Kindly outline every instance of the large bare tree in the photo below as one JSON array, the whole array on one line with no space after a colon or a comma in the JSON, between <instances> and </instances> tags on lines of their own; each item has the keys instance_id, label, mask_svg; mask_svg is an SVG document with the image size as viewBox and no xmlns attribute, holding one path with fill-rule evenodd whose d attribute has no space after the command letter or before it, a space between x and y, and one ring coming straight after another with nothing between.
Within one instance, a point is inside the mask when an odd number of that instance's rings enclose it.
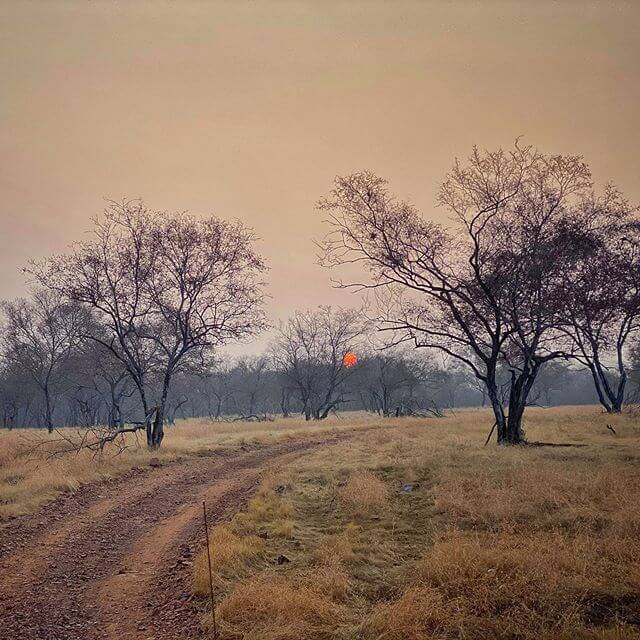
<instances>
[{"instance_id":1,"label":"large bare tree","mask_svg":"<svg viewBox=\"0 0 640 640\"><path fill-rule=\"evenodd\" d=\"M396 199L388 190L386 180L367 172L337 178L332 191L318 205L328 216L331 231L322 244L321 262L328 266L361 263L370 276L362 281L343 284L361 289L373 288L385 293L378 326L394 332L394 341L412 341L417 347L437 349L465 365L485 385L495 418L499 444L517 444L523 440L522 418L530 392L542 364L567 354L557 347L563 271L575 255L563 232L573 215L575 205L591 187L590 171L580 157L543 155L532 148L516 146L512 151L481 151L475 148L466 163L456 162L440 189L438 201L449 213L452 221L446 225L424 219L411 204ZM510 377L506 402L500 391L497 375L500 362L506 364Z\"/></svg>"},{"instance_id":2,"label":"large bare tree","mask_svg":"<svg viewBox=\"0 0 640 640\"><path fill-rule=\"evenodd\" d=\"M253 233L238 222L231 223L215 217L199 218L183 213L151 211L140 201L110 202L103 216L96 219L91 239L75 244L71 252L33 265L31 271L42 284L69 300L87 306L102 329L88 336L111 352L122 364L131 377L140 397L149 447L159 447L163 439L165 410L172 378L190 358L201 359L213 349L231 340L239 340L255 334L264 328L262 275L266 267L255 250Z\"/></svg>"}]
</instances>

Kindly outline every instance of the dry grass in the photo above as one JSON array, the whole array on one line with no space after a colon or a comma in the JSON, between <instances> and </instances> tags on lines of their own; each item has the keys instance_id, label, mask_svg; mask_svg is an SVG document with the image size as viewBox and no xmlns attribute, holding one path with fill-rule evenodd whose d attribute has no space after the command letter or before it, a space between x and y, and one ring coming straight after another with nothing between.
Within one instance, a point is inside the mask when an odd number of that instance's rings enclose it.
<instances>
[{"instance_id":1,"label":"dry grass","mask_svg":"<svg viewBox=\"0 0 640 640\"><path fill-rule=\"evenodd\" d=\"M588 637L594 627L618 623L617 618L637 615L640 598L640 569L637 543L620 547L618 542L599 541L589 536L566 537L558 533L468 535L458 531L445 532L417 564L411 586L396 600L376 606L365 623L365 637L422 638L428 633L437 638L533 638L538 631L570 637Z\"/></svg>"},{"instance_id":2,"label":"dry grass","mask_svg":"<svg viewBox=\"0 0 640 640\"><path fill-rule=\"evenodd\" d=\"M216 567L214 582L220 588L224 577L237 575L237 571L246 565L252 560L260 556L264 549L264 542L256 536L238 536L230 527L222 525L214 528L210 531L210 551L212 566ZM209 587L208 560L206 553L200 553L195 560L193 570L193 586L194 592L200 595L209 595Z\"/></svg>"},{"instance_id":3,"label":"dry grass","mask_svg":"<svg viewBox=\"0 0 640 640\"><path fill-rule=\"evenodd\" d=\"M42 438L42 433L29 430L9 432L0 432L0 521L9 517L34 511L43 504L54 499L62 492L75 490L83 484L118 475L143 462L145 456L140 452L131 452L125 457L104 457L97 460L87 451L48 460L45 449L33 450L34 440Z\"/></svg>"},{"instance_id":4,"label":"dry grass","mask_svg":"<svg viewBox=\"0 0 640 640\"><path fill-rule=\"evenodd\" d=\"M248 637L241 630L247 619L251 620L251 637L263 640L322 640L330 637L327 630L341 624L346 615L345 608L318 591L303 585L276 578L257 577L236 585L220 605L218 613L221 620L221 630L226 638L243 638Z\"/></svg>"},{"instance_id":5,"label":"dry grass","mask_svg":"<svg viewBox=\"0 0 640 640\"><path fill-rule=\"evenodd\" d=\"M264 553L245 562L235 576L219 582L218 595L223 638L243 639L422 640L427 638L486 639L640 639L640 429L632 412L612 419L593 407L529 410L526 426L529 440L573 443L585 446L500 448L482 445L491 423L487 412L467 410L442 420L390 420L391 429L362 431L354 442L332 446L295 462L263 486L248 511L230 523L238 537L263 535ZM271 534L279 521L286 522L290 534L282 538ZM279 567L274 559L281 553L292 561ZM617 437L606 429L607 422L616 428Z\"/></svg>"},{"instance_id":6,"label":"dry grass","mask_svg":"<svg viewBox=\"0 0 640 640\"><path fill-rule=\"evenodd\" d=\"M340 489L340 494L343 500L347 504L354 514L363 513L373 513L383 509L388 502L388 490L386 484L369 471L364 470L355 472L350 475L344 486Z\"/></svg>"}]
</instances>

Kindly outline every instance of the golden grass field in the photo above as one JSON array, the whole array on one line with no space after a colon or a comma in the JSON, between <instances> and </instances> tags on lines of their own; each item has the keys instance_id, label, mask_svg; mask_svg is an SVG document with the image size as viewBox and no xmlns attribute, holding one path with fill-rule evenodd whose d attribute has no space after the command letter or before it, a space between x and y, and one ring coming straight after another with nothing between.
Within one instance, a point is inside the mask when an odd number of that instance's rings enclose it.
<instances>
[{"instance_id":1,"label":"golden grass field","mask_svg":"<svg viewBox=\"0 0 640 640\"><path fill-rule=\"evenodd\" d=\"M42 456L50 444L33 451L33 438L44 437L40 431L0 432L0 518L28 512L66 490L147 463L153 454L168 460L207 449L286 438L314 437L333 430L356 429L355 438L321 448L267 475L245 511L212 530L211 545L218 618L222 640L420 640L429 638L606 639L640 638L640 417L631 410L620 416L607 416L595 407L528 408L525 423L528 440L583 445L574 447L483 447L492 420L486 410L464 410L440 419L384 419L363 414L344 414L317 425L294 419L248 424L189 420L169 428L159 455L134 446L119 454L92 459L88 452L47 461ZM207 620L208 575L204 550L193 564L193 589L202 599L203 620ZM291 562L276 563L281 554Z\"/></svg>"},{"instance_id":2,"label":"golden grass field","mask_svg":"<svg viewBox=\"0 0 640 640\"><path fill-rule=\"evenodd\" d=\"M302 640L391 640L520 638L525 639L640 639L640 428L632 412L613 418L592 407L528 410L526 424L529 440L575 443L585 447L483 447L491 420L485 411L462 411L443 419L379 421L388 427L364 432L355 440L324 448L267 477L245 512L214 530L211 544L222 639ZM194 591L205 599L209 589L204 551L194 562ZM283 554L291 561L279 566L274 560ZM615 437L606 427L607 422L617 430Z\"/></svg>"}]
</instances>

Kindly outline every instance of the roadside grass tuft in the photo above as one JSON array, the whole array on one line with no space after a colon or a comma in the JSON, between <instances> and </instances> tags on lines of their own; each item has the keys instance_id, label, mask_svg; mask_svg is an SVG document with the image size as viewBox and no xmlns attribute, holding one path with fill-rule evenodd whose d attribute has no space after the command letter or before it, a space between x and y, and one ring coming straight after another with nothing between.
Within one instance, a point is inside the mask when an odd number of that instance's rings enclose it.
<instances>
[{"instance_id":1,"label":"roadside grass tuft","mask_svg":"<svg viewBox=\"0 0 640 640\"><path fill-rule=\"evenodd\" d=\"M264 543L259 537L248 535L240 536L233 532L229 526L223 525L212 528L210 532L210 550L212 566L216 568L216 583L220 586L222 578L226 578L236 576L238 571L243 568L251 561L260 556L264 551ZM199 595L209 595L209 585L208 560L206 553L201 553L196 556L193 567L193 588L195 593Z\"/></svg>"},{"instance_id":2,"label":"roadside grass tuft","mask_svg":"<svg viewBox=\"0 0 640 640\"><path fill-rule=\"evenodd\" d=\"M324 640L331 637L326 630L341 625L347 616L346 608L318 590L277 577L259 576L236 584L221 603L218 610L223 638L242 638L247 637L241 629L250 629L251 637L266 640Z\"/></svg>"},{"instance_id":3,"label":"roadside grass tuft","mask_svg":"<svg viewBox=\"0 0 640 640\"><path fill-rule=\"evenodd\" d=\"M388 490L386 484L369 471L366 470L362 471L358 471L350 475L345 484L340 490L340 495L342 499L347 505L347 509L351 510L353 514L367 514L376 513L383 509L388 503Z\"/></svg>"}]
</instances>

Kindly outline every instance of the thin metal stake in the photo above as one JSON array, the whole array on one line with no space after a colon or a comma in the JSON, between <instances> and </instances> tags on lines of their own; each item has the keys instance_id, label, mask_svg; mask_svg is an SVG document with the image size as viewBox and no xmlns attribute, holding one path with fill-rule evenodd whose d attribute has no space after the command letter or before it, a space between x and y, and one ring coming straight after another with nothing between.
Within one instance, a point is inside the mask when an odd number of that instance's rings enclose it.
<instances>
[{"instance_id":1,"label":"thin metal stake","mask_svg":"<svg viewBox=\"0 0 640 640\"><path fill-rule=\"evenodd\" d=\"M213 635L214 640L218 640L218 636L215 612L215 605L213 587L212 568L210 548L208 524L207 515L206 504L203 500L203 506L204 522L206 537L207 556L208 560L209 582L210 592Z\"/></svg>"}]
</instances>

